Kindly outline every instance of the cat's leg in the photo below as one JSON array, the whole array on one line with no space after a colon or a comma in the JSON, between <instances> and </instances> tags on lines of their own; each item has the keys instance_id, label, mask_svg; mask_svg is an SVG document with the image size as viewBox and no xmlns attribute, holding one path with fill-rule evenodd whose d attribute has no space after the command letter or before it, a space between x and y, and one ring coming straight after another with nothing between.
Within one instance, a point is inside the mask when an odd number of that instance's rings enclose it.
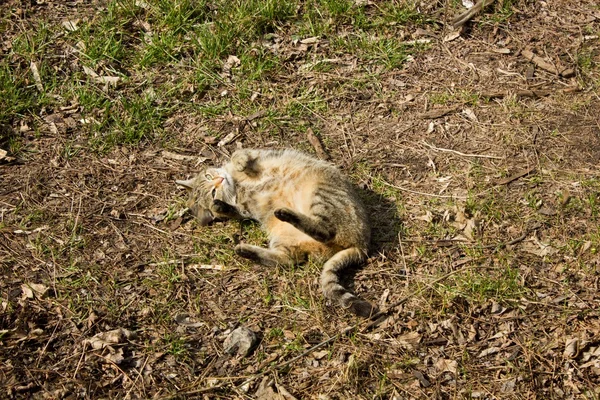
<instances>
[{"instance_id":1,"label":"cat's leg","mask_svg":"<svg viewBox=\"0 0 600 400\"><path fill-rule=\"evenodd\" d=\"M230 218L241 218L240 214L236 207L222 201L223 200L214 199L211 207L211 211L215 214L223 216Z\"/></svg>"},{"instance_id":2,"label":"cat's leg","mask_svg":"<svg viewBox=\"0 0 600 400\"><path fill-rule=\"evenodd\" d=\"M257 246L246 244L238 244L235 248L235 253L240 256L251 260L257 263L268 266L287 265L292 264L293 261L289 254L289 253L277 248L273 249L272 248L268 249Z\"/></svg>"},{"instance_id":3,"label":"cat's leg","mask_svg":"<svg viewBox=\"0 0 600 400\"><path fill-rule=\"evenodd\" d=\"M327 216L318 214L311 217L308 216L287 208L279 208L274 211L274 215L280 220L289 223L304 233L310 236L316 240L325 243L330 241L335 237L336 233L334 228L330 224Z\"/></svg>"},{"instance_id":4,"label":"cat's leg","mask_svg":"<svg viewBox=\"0 0 600 400\"><path fill-rule=\"evenodd\" d=\"M257 163L258 154L257 150L246 149L242 149L234 152L231 157L231 162L234 168L238 172L243 172L250 176L256 176L260 172Z\"/></svg>"}]
</instances>

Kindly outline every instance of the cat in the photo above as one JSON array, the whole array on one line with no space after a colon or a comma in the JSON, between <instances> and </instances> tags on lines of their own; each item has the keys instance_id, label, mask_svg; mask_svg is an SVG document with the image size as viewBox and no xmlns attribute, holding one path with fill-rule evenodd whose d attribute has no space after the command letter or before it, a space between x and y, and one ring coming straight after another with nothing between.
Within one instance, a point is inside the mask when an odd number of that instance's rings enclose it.
<instances>
[{"instance_id":1,"label":"cat","mask_svg":"<svg viewBox=\"0 0 600 400\"><path fill-rule=\"evenodd\" d=\"M285 265L304 262L309 257L324 261L320 282L321 288L326 298L359 316L367 318L378 312L376 307L353 294L342 285L341 278L353 268L361 265L366 261L371 232L367 213L353 186L339 170L331 164L294 150L244 149L233 153L231 159L221 167L210 167L190 180L176 182L189 190L188 207L199 220L201 225L207 225L218 219L252 219L258 221L267 233L270 241L269 249L247 244L239 244L234 248L237 255L267 266Z\"/></svg>"}]
</instances>

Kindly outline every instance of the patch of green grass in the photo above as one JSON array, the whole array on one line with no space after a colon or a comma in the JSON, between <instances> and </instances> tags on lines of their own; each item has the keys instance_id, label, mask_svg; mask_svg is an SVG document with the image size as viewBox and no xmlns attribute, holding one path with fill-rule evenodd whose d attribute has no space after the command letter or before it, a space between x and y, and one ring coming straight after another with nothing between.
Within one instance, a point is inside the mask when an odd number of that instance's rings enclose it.
<instances>
[{"instance_id":1,"label":"patch of green grass","mask_svg":"<svg viewBox=\"0 0 600 400\"><path fill-rule=\"evenodd\" d=\"M288 75L288 64L298 62L286 60L279 49L290 47L289 37L301 39L310 36L317 36L331 45L319 48L318 57L333 59L340 53L350 52L363 61L367 71L379 71L400 67L408 56L422 48L405 46L396 39L401 25L428 23L413 2L395 1L368 7L358 6L350 0L303 1L297 0L254 0L236 1L150 0L142 2L131 0L110 0L101 12L77 22L76 29L68 30L59 24L43 23L14 38L11 56L19 58L20 65L0 65L0 82L9 90L0 100L0 124L11 125L17 116L37 115L43 105L62 106L64 102L79 102L83 123L77 128L87 134L92 148L102 152L119 145L135 145L159 141L176 144L177 138L164 137L163 122L173 115L174 110L190 112L208 119L232 113L247 116L271 103L271 98L283 99L270 108L273 118L263 118L258 129L281 128L278 115L293 121L328 114L331 90L320 85L300 85L298 91L290 96L277 82L282 75ZM337 83L335 89L343 91L351 87L361 90L368 86L370 91L377 91L378 81L364 72L356 78ZM38 93L26 64L36 60L44 88L43 93ZM334 72L340 66L334 62L316 63L313 70L318 73ZM94 75L118 77L117 87L107 87ZM236 56L240 62L223 71L229 56ZM76 157L78 153L65 148L65 158ZM256 99L255 93L269 95ZM64 46L54 46L58 38ZM309 50L301 58L313 53Z\"/></svg>"},{"instance_id":2,"label":"patch of green grass","mask_svg":"<svg viewBox=\"0 0 600 400\"><path fill-rule=\"evenodd\" d=\"M392 69L401 67L410 53L409 49L395 38L379 37L363 33L361 34L353 35L343 38L335 38L332 42L332 48L336 51L354 54L364 61L383 65L387 69Z\"/></svg>"},{"instance_id":3,"label":"patch of green grass","mask_svg":"<svg viewBox=\"0 0 600 400\"><path fill-rule=\"evenodd\" d=\"M179 357L187 355L188 351L186 341L182 338L175 334L166 334L163 339L165 351L168 354Z\"/></svg>"},{"instance_id":4,"label":"patch of green grass","mask_svg":"<svg viewBox=\"0 0 600 400\"><path fill-rule=\"evenodd\" d=\"M509 266L504 266L503 268L496 271L492 274L484 272L474 271L468 271L455 277L451 286L443 286L443 292L449 293L452 296L459 295L472 300L480 304L485 302L490 299L498 301L508 301L520 298L526 292L526 288L522 286L519 271Z\"/></svg>"}]
</instances>

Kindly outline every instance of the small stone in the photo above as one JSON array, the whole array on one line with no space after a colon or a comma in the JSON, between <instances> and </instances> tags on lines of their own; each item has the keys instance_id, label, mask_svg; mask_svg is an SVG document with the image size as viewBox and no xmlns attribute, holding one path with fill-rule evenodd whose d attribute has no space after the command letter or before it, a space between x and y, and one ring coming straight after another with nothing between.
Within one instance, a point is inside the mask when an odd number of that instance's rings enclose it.
<instances>
[{"instance_id":1,"label":"small stone","mask_svg":"<svg viewBox=\"0 0 600 400\"><path fill-rule=\"evenodd\" d=\"M257 335L249 329L244 327L239 327L230 333L224 341L223 345L225 352L231 355L237 355L243 357L248 356L254 348L258 340Z\"/></svg>"}]
</instances>

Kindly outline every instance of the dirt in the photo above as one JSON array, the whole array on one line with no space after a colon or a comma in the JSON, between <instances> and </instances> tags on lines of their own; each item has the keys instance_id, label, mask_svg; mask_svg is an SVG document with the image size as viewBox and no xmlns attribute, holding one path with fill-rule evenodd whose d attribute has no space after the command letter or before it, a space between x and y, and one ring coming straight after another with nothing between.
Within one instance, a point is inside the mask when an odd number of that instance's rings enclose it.
<instances>
[{"instance_id":1,"label":"dirt","mask_svg":"<svg viewBox=\"0 0 600 400\"><path fill-rule=\"evenodd\" d=\"M284 366L289 360L357 322L344 311L336 311L322 300L317 281L319 266L271 271L236 258L231 249L240 238L261 242L254 227L222 222L208 231L180 213L186 194L173 183L198 170L198 157L217 163L238 146L281 147L289 144L314 153L308 138L299 131L261 131L236 119L218 118L202 122L214 133L240 128L240 136L222 148L206 139L196 116L175 114L164 128L179 141L165 153L165 143L145 142L135 146L118 146L105 153L89 151L83 142L70 156L64 148L75 137L86 135L67 112L46 109L39 117L56 126L37 135L22 134L26 151L16 159L0 164L0 391L8 398L288 398L394 398L571 399L599 397L600 353L598 215L593 203L600 195L600 102L598 96L600 44L597 38L583 41L582 25L600 32L600 12L593 1L517 2L508 21L469 22L459 38L446 42L438 40L401 68L384 72L380 87L365 87L329 101L326 117L312 120L332 161L350 175L362 189L373 214L375 237L371 259L355 280L355 292L385 308L407 298L389 311L389 318L370 330L360 321L355 330ZM93 14L97 7L78 2L75 8L38 0L25 6L22 19L59 21L78 12ZM224 353L223 340L239 325L258 333L260 342L247 358ZM526 47L553 63L575 69L575 76L565 78L538 68L519 54ZM339 75L295 72L284 85L310 79L327 98L327 79L337 83ZM584 48L596 69L583 70L576 61ZM122 328L136 335L115 334L93 341L92 337ZM516 90L546 90L543 96L517 96ZM504 185L497 182L526 170L532 171ZM18 131L17 117L11 130Z\"/></svg>"}]
</instances>

